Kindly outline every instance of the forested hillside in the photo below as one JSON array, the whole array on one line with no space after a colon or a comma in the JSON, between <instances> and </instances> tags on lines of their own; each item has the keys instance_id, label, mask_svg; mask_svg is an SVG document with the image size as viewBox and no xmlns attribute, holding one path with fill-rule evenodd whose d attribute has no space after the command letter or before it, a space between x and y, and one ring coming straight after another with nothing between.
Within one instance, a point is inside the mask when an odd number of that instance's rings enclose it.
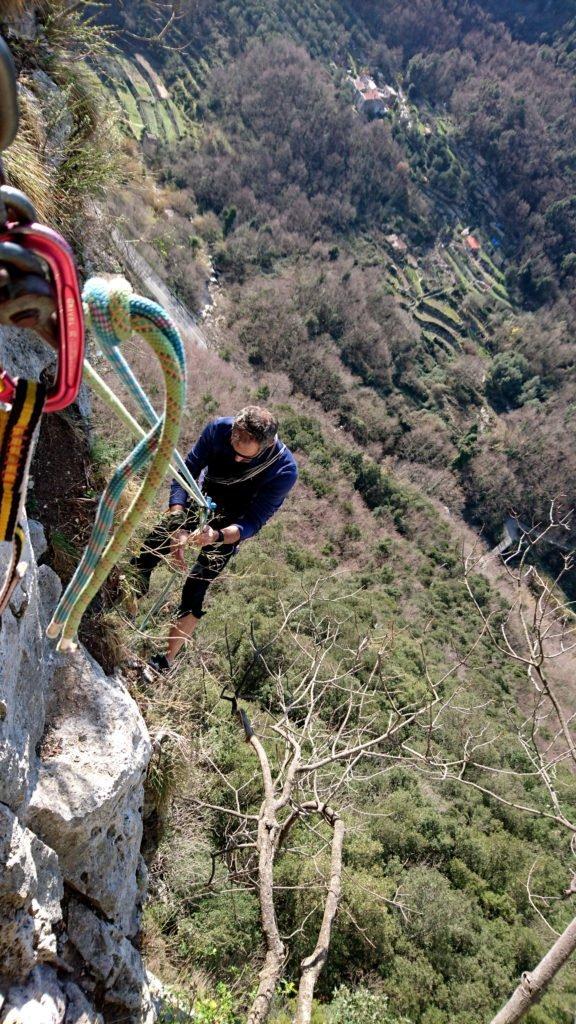
<instances>
[{"instance_id":1,"label":"forested hillside","mask_svg":"<svg viewBox=\"0 0 576 1024\"><path fill-rule=\"evenodd\" d=\"M113 27L114 52L93 60L138 173L101 199L108 214L188 307L206 313L207 278L215 299L204 320L210 348L193 351L183 449L213 415L229 414L249 400L271 405L300 464L300 485L275 522L243 549L231 573L218 585L192 650L156 690L133 678L133 686L157 740L146 808L151 891L143 943L150 964L171 987L176 1004L207 1024L294 1020L301 976L317 946L338 829L345 826L339 910L311 1011L314 1024L485 1024L573 917L570 846L575 812L572 657L541 642L573 628L572 612L561 603L575 588L567 553L576 531L558 519L576 503L575 363L576 215L573 55L574 23L569 4L444 0L183 2L171 5L125 0L94 16ZM503 578L495 560L463 565L462 546L496 544L511 513L529 526L548 522L552 500L555 524L529 554L531 589ZM117 642L110 659L125 666L163 642L164 616L140 633L118 596L130 581L127 565L104 597L95 625ZM257 854L265 787L275 785L279 802L272 897L279 936L267 930ZM525 1018L531 1024L571 1024L576 1002L576 974L572 963ZM99 463L115 463L125 446L96 404ZM374 118L362 108L354 82L364 73L388 101ZM266 952L278 962L270 1000L256 1016ZM522 641L510 604L520 592L529 624ZM566 715L543 706L550 685ZM529 636L535 641L534 663L518 655Z\"/></svg>"}]
</instances>

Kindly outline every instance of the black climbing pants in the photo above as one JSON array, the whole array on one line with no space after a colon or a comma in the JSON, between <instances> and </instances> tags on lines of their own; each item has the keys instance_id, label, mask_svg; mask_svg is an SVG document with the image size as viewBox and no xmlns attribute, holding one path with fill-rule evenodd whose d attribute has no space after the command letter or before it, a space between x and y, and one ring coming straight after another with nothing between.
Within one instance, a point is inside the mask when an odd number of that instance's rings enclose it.
<instances>
[{"instance_id":1,"label":"black climbing pants","mask_svg":"<svg viewBox=\"0 0 576 1024\"><path fill-rule=\"evenodd\" d=\"M184 583L178 618L192 614L199 619L204 615L203 604L209 586L221 573L237 549L237 545L220 544L207 546L199 550L199 555ZM140 554L131 561L136 577L135 584L142 594L147 593L151 574L155 567L170 556L172 534L181 528L187 528L186 524L173 525L168 515L145 539ZM226 524L225 520L218 515L211 523L212 528L217 529ZM191 529L196 528L191 523Z\"/></svg>"}]
</instances>

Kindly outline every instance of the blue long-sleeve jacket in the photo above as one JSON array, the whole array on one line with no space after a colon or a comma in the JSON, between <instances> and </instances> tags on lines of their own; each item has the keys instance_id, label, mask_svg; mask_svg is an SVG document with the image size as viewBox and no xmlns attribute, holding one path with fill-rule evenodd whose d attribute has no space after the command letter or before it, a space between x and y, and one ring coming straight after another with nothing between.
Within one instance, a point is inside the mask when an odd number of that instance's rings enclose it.
<instances>
[{"instance_id":1,"label":"blue long-sleeve jacket","mask_svg":"<svg viewBox=\"0 0 576 1024\"><path fill-rule=\"evenodd\" d=\"M236 463L231 443L232 417L214 419L204 429L197 442L187 456L185 462L191 474L216 503L218 512L238 526L242 541L254 536L277 511L296 482L298 474L296 462L290 450L278 440L275 446L248 463ZM174 480L171 486L169 504L188 507L189 498L178 482ZM257 475L249 476L256 468L268 462L274 455L278 456L273 463Z\"/></svg>"}]
</instances>

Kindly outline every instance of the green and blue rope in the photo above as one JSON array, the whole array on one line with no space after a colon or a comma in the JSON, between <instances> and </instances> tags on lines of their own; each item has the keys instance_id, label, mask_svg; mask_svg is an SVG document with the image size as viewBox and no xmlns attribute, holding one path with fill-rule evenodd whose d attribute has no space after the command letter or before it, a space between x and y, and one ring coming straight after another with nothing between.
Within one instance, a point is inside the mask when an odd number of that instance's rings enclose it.
<instances>
[{"instance_id":1,"label":"green and blue rope","mask_svg":"<svg viewBox=\"0 0 576 1024\"><path fill-rule=\"evenodd\" d=\"M154 302L131 294L127 283L93 278L87 282L83 295L86 311L102 349L107 357L135 332L142 336L158 357L165 379L165 413L154 425L114 474L101 499L92 535L78 567L58 605L47 631L51 638L63 634L57 647L61 650L75 650L78 625L85 610L130 542L146 511L153 502L168 469L178 438L186 393L185 357L179 334L164 310ZM112 532L114 515L129 480L148 463L148 472L137 494L116 531Z\"/></svg>"}]
</instances>

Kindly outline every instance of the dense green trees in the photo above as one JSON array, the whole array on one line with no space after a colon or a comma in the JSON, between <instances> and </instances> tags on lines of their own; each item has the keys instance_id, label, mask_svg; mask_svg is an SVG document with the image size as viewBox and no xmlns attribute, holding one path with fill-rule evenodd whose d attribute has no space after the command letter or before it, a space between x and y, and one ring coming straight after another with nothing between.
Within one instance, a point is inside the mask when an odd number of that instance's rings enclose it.
<instances>
[{"instance_id":1,"label":"dense green trees","mask_svg":"<svg viewBox=\"0 0 576 1024\"><path fill-rule=\"evenodd\" d=\"M270 373L319 408L323 423L283 408L283 437L302 455L302 505L285 536L277 529L239 560L237 577L218 594L201 671L195 666L182 685L198 692L226 673L224 630L255 717L277 711L278 683L291 665L290 649L279 643L254 662L247 637L270 638L284 601L321 573L354 564L344 602L342 577L330 583L324 613L335 600L351 646L357 629L391 628L396 638L387 668L401 691L420 695L427 665L452 665L477 636L453 543L421 493L404 480L408 475L456 511L462 502L486 534L498 541L506 515L517 511L525 521L546 519L551 495L575 506L576 442L574 409L574 132L570 117L574 90L553 37L540 47L532 19L539 6L528 2L522 24L518 2L369 1L343 6L317 3L194 4L183 21L193 38L196 116L203 122L198 137L158 160L165 183L189 192L192 237L204 239L224 287L222 329L227 358L253 375L254 393L270 398ZM526 876L536 859L544 892L562 891L562 838L556 825L524 817L517 809L450 781L433 788L428 780L398 769L364 783L348 819L344 901L314 1017L317 1024L408 1018L414 1024L484 1024L523 971L536 962L547 942L526 892ZM200 966L236 987L239 1006L257 970L258 912L253 892L203 885L229 836L222 813L205 814L203 833L180 846L169 836L160 872L168 895L154 906L155 927L180 967ZM498 651L482 644L461 671L471 698L465 722L449 715L442 741L456 758L475 727L497 737L488 768L505 767L498 794L523 801L533 793L532 781L515 776L526 764L510 746L511 717L519 679ZM283 934L293 936L286 983L272 1012L278 1024L290 1021L299 962L312 948L321 913L310 897L327 865L302 827L296 849L278 861L279 915ZM208 802L223 803L231 780L256 813L259 797L235 722L229 722L213 688L195 725L219 767L194 782ZM372 61L391 83L399 75L423 118L412 107L410 123L362 122L341 79L350 58ZM504 256L502 270L478 262L475 288L465 295L460 277L421 280L419 270L430 259L437 273L442 247L478 216ZM528 1019L531 1024L567 1024L574 983L571 974ZM427 340L414 315L417 300L407 278L436 299L440 332ZM484 577L473 582L474 598L500 621L501 608ZM394 281L385 236L393 231L407 241L405 255L394 256ZM449 331L451 310L467 322L456 338ZM554 32L562 19L546 5L546 31ZM555 905L555 924L562 928L566 911ZM339 67L330 69L316 58L334 57ZM338 427L353 436L345 447ZM478 200L475 176L486 189Z\"/></svg>"}]
</instances>

